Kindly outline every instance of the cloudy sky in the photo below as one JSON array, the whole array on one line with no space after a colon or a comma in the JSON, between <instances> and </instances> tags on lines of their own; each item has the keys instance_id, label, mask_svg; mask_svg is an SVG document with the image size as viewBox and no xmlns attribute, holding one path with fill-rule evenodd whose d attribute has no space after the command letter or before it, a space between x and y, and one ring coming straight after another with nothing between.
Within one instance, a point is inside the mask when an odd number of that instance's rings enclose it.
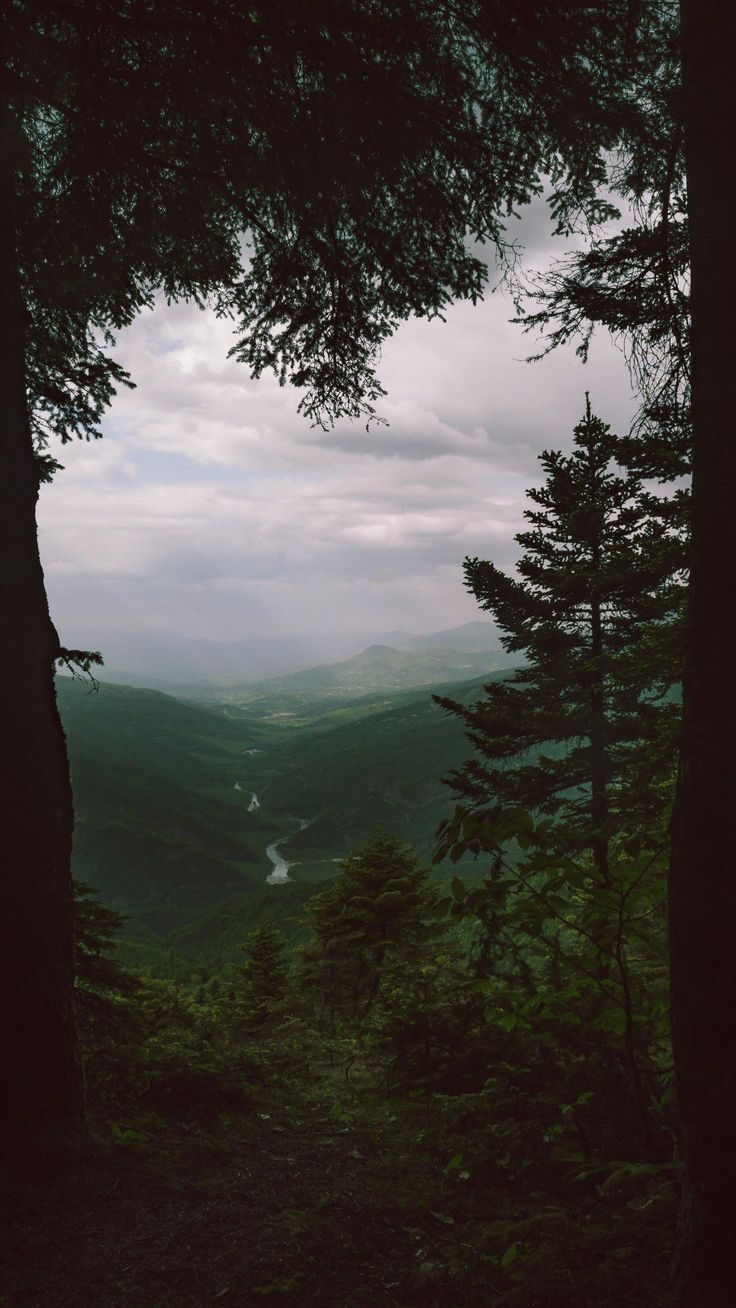
<instances>
[{"instance_id":1,"label":"cloudy sky","mask_svg":"<svg viewBox=\"0 0 736 1308\"><path fill-rule=\"evenodd\" d=\"M589 388L594 410L619 431L628 427L634 406L623 360L613 344L599 338L585 368L570 350L533 365L523 362L536 343L509 322L514 306L499 292L477 307L456 304L443 322L409 321L385 347L379 375L388 393L379 409L390 425L365 431L365 425L344 423L328 434L312 428L296 412L298 395L269 377L253 382L243 366L226 358L232 339L230 326L191 306L156 306L119 337L117 356L131 373L138 389L119 393L104 424L105 440L55 451L66 469L41 496L41 544L53 614L64 644L115 647L115 631L170 634L229 641L286 633L432 631L476 619L476 605L462 588L461 562L467 553L510 565L515 557L514 533L520 529L525 488L539 480L535 457L543 447L567 447ZM528 266L543 267L564 247L550 236L544 211L537 207L514 234L526 241Z\"/></svg>"}]
</instances>

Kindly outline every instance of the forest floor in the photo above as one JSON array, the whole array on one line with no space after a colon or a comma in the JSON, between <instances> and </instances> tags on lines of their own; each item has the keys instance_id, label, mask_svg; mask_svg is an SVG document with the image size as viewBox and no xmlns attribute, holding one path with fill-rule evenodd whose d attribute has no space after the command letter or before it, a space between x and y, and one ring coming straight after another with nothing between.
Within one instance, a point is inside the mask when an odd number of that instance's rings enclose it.
<instances>
[{"instance_id":1,"label":"forest floor","mask_svg":"<svg viewBox=\"0 0 736 1308\"><path fill-rule=\"evenodd\" d=\"M526 1277L522 1260L488 1253L489 1222L465 1221L432 1186L430 1160L390 1150L393 1124L388 1113L380 1129L337 1120L328 1103L300 1104L295 1114L282 1103L272 1112L165 1127L161 1139L123 1130L118 1145L101 1147L67 1170L4 1178L0 1203L0 1305L33 1308L176 1308L205 1304L314 1308L562 1308L665 1304L666 1254L644 1222L635 1223L638 1236L600 1221L597 1234L572 1232L568 1218L556 1230L554 1213L536 1227L537 1244L547 1243L545 1265Z\"/></svg>"},{"instance_id":2,"label":"forest floor","mask_svg":"<svg viewBox=\"0 0 736 1308\"><path fill-rule=\"evenodd\" d=\"M365 1159L351 1130L337 1126L328 1116L318 1113L285 1124L263 1114L239 1135L231 1126L225 1138L196 1127L190 1142L168 1140L165 1149L147 1149L128 1142L96 1153L62 1175L32 1176L6 1190L0 1211L5 1272L0 1304L60 1308L154 1308L193 1304L336 1305L396 1304L395 1289L406 1286L416 1259L416 1239L408 1228L406 1214L364 1184Z\"/></svg>"}]
</instances>

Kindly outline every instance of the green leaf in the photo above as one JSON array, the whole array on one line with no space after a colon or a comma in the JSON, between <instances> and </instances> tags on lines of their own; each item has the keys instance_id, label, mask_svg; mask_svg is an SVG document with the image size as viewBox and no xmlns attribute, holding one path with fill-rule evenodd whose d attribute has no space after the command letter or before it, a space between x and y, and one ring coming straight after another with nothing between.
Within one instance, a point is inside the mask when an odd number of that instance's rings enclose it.
<instances>
[{"instance_id":1,"label":"green leaf","mask_svg":"<svg viewBox=\"0 0 736 1308\"><path fill-rule=\"evenodd\" d=\"M501 1267L509 1267L515 1260L518 1254L519 1247L517 1242L514 1242L508 1246L501 1259Z\"/></svg>"},{"instance_id":2,"label":"green leaf","mask_svg":"<svg viewBox=\"0 0 736 1308\"><path fill-rule=\"evenodd\" d=\"M466 890L465 885L461 879L457 877L453 877L451 884L451 892L454 899L459 903L464 902L466 895Z\"/></svg>"}]
</instances>

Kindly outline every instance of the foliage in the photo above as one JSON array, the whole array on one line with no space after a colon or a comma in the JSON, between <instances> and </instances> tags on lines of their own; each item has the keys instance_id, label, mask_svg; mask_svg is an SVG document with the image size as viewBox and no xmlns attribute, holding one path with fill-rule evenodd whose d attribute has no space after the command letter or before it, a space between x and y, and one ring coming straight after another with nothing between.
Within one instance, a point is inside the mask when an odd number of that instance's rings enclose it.
<instances>
[{"instance_id":1,"label":"foliage","mask_svg":"<svg viewBox=\"0 0 736 1308\"><path fill-rule=\"evenodd\" d=\"M542 354L576 340L578 354L586 360L594 328L603 327L621 342L643 402L636 428L639 445L646 450L651 436L649 425L665 409L673 420L660 428L657 439L663 459L657 474L672 475L672 456L682 458L682 445L678 450L677 431L682 420L689 424L690 359L689 246L681 89L681 40L678 6L666 0L647 6L649 24L649 59L646 74L639 79L630 113L622 123L621 149L610 160L608 183L614 196L623 198L629 223L609 233L597 232L586 246L555 262L551 269L517 285L520 320L531 334L547 333ZM530 312L529 299L538 306Z\"/></svg>"},{"instance_id":2,"label":"foliage","mask_svg":"<svg viewBox=\"0 0 736 1308\"><path fill-rule=\"evenodd\" d=\"M508 681L486 687L486 698L471 707L440 701L465 721L479 755L451 777L450 785L472 804L441 825L438 858L473 851L491 859L484 887L466 892L461 883L453 887L453 914L479 918L478 972L491 983L506 987L504 1022L537 1031L551 1018L556 1040L575 1022L594 1058L617 1059L624 1073L620 1104L628 1104L646 1157L667 1153L672 1127L667 1103L666 966L664 915L665 822L670 805L677 706L671 691L677 664L662 657L665 648L677 655L685 557L679 503L657 512L633 472L611 468L619 443L588 406L570 457L545 453L546 486L529 493L536 507L525 514L533 528L517 538L523 550L516 581L489 563L466 560L467 583L498 621L506 647L524 653L529 661ZM633 1126L620 1124L620 1138L629 1137Z\"/></svg>"},{"instance_id":3,"label":"foliage","mask_svg":"<svg viewBox=\"0 0 736 1308\"><path fill-rule=\"evenodd\" d=\"M314 900L298 991L289 989L281 944L268 927L255 934L241 975L226 971L194 994L165 980L131 979L106 955L119 923L84 897L78 948L80 1001L101 1015L85 1029L88 1065L99 1078L100 1113L249 1112L260 1094L291 1094L314 1073L342 1133L360 1123L417 1225L418 1267L408 1302L484 1302L524 1303L601 1302L627 1291L627 1243L604 1246L602 1227L629 1232L661 1198L668 1153L658 833L668 800L667 690L677 649L673 571L684 507L666 508L651 531L633 454L623 475L610 476L608 432L587 412L577 460L545 455L551 487L537 495L525 589L476 559L472 573L489 604L501 604L513 647L530 655L530 669L490 696L495 713L452 705L477 730L490 764L474 777L480 812L459 810L443 831L449 856L477 851L490 863L484 885L468 890L458 877L443 898L414 853L383 835L350 856L333 884ZM115 332L157 293L207 302L238 320L237 355L257 374L269 367L307 391L302 409L323 424L343 413L371 418L381 391L373 370L383 340L409 312L439 316L453 295L476 299L485 285L485 265L464 245L467 233L504 251L503 217L551 177L553 211L561 231L613 215L600 191L620 150L619 190L642 200L656 182L658 212L649 229L588 251L542 310L567 335L596 320L632 333L652 351L662 342L666 383L651 387L648 419L661 437L665 410L679 440L683 427L681 359L671 366L685 310L676 138L671 136L672 6L548 4L403 5L237 7L221 0L203 23L199 7L124 3L113 11L76 2L59 9L15 4L6 16L29 387L37 440L97 435L103 409L126 376L109 355ZM116 1119L112 1133L121 1146L140 1144L148 1134ZM573 1247L581 1275L571 1292L572 1271L558 1254ZM479 920L480 940L468 956L464 927ZM100 1077L102 1036L114 1075ZM282 1279L263 1290L291 1293L299 1283Z\"/></svg>"},{"instance_id":4,"label":"foliage","mask_svg":"<svg viewBox=\"0 0 736 1308\"><path fill-rule=\"evenodd\" d=\"M539 458L547 475L544 486L527 492L535 507L524 512L531 528L515 538L523 550L514 579L488 561L465 559L466 586L498 622L503 645L526 660L512 678L487 686L484 699L467 707L442 696L437 701L464 722L477 755L450 776L452 788L475 807L518 805L554 818L569 851L575 832L581 848L592 848L602 867L608 835L651 824L657 844L661 837L661 812L672 770L672 733L679 715L668 695L679 674L678 661L661 659L665 633L678 632L683 602L685 556L681 520L670 510L669 517L633 474L617 466L620 450L617 437L591 412L589 401L584 418L576 427L572 455L546 451Z\"/></svg>"},{"instance_id":5,"label":"foliage","mask_svg":"<svg viewBox=\"0 0 736 1308\"><path fill-rule=\"evenodd\" d=\"M285 955L286 939L270 923L264 922L249 934L245 947L246 961L237 971L234 1001L237 1017L248 1027L261 1027L277 1019L284 1009L289 980L289 968Z\"/></svg>"},{"instance_id":6,"label":"foliage","mask_svg":"<svg viewBox=\"0 0 736 1308\"><path fill-rule=\"evenodd\" d=\"M139 985L138 979L110 955L123 922L122 916L99 902L92 888L78 882L75 886L75 1000L81 1040L88 1060L93 1064L96 1076L100 1074L102 1062L109 1062L108 1045L111 1037L120 1036L126 1025L127 1006Z\"/></svg>"},{"instance_id":7,"label":"foliage","mask_svg":"<svg viewBox=\"0 0 736 1308\"><path fill-rule=\"evenodd\" d=\"M415 1247L407 1268L393 1272L407 1304L444 1304L450 1295L469 1305L486 1303L489 1281L509 1304L556 1303L590 1306L615 1285L636 1303L653 1304L660 1279L649 1263L673 1204L667 1160L645 1161L616 1024L603 1021L596 983L563 984L559 959L536 956L516 924L505 939L518 941L515 956L500 937L484 968L463 940L464 917L480 892L454 880L449 906L411 851L390 837L378 836L349 858L314 916L312 944L298 954L299 984L291 988L282 939L267 925L247 937L245 966L227 970L194 993L167 981L126 977L112 959L109 979L125 1020L116 1024L108 1010L100 1043L85 1050L97 1124L121 1151L190 1156L196 1145L228 1157L253 1135L272 1131L275 1151L308 1168L308 1151L326 1131L337 1166L360 1169L359 1186L372 1193ZM284 1197L298 1277L311 1276L306 1253L297 1256L311 1228L322 1221L322 1186L299 1204ZM117 916L92 903L93 927L85 933L94 957L103 959L117 931ZM397 884L404 886L406 905L394 898ZM342 1190L339 1211L343 1216L350 1194ZM361 1223L375 1221L361 1204ZM625 1277L618 1251L627 1248ZM352 985L362 970L357 1002ZM344 1003L334 995L340 977Z\"/></svg>"},{"instance_id":8,"label":"foliage","mask_svg":"<svg viewBox=\"0 0 736 1308\"><path fill-rule=\"evenodd\" d=\"M360 0L307 8L290 0L245 8L223 0L203 11L193 0L181 0L174 12L159 3L90 6L80 1L59 9L18 3L5 12L3 32L17 135L11 161L16 173L21 270L28 323L26 354L29 393L37 440L97 436L101 416L116 388L131 381L109 353L115 334L162 290L168 299L213 300L219 312L235 318L240 336L233 350L257 376L268 367L306 391L301 407L315 421L329 423L341 414L372 416L381 388L373 373L382 342L410 314L439 316L454 297L477 299L488 277L485 264L466 244L466 236L504 248L504 217L540 189L540 174L552 177L552 210L561 229L607 216L612 208L598 193L606 174L605 156L635 113L637 80L659 39L658 22L644 9L633 24L625 0L584 10L570 0L551 13L546 3L465 4L450 10L434 1L366 4Z\"/></svg>"},{"instance_id":9,"label":"foliage","mask_svg":"<svg viewBox=\"0 0 736 1308\"><path fill-rule=\"evenodd\" d=\"M292 0L244 9L222 0L203 18L198 4L121 3L115 10L78 2L59 8L16 3L4 14L19 260L25 307L27 386L37 443L98 435L101 416L117 386L131 381L109 355L116 332L162 291L168 299L187 297L237 319L239 338L234 351L256 374L269 367L308 391L301 404L315 421L328 423L341 413L371 417L381 389L373 371L382 343L403 317L441 314L453 297L478 298L488 278L485 263L467 246L466 235L508 254L504 219L551 180L550 205L560 231L597 223L616 212L601 195L612 151L624 147L618 187L642 196L661 149L671 83L675 26L671 5L547 3L439 4L326 4L307 11ZM41 455L46 477L58 465Z\"/></svg>"},{"instance_id":10,"label":"foliage","mask_svg":"<svg viewBox=\"0 0 736 1308\"><path fill-rule=\"evenodd\" d=\"M414 965L435 928L432 916L437 894L430 882L430 872L420 864L416 854L390 834L379 833L343 863L341 873L325 891L311 899L308 908L315 940L302 950L302 983L334 1014L345 1013L354 1020L367 1017L376 1002L389 969L400 962Z\"/></svg>"}]
</instances>

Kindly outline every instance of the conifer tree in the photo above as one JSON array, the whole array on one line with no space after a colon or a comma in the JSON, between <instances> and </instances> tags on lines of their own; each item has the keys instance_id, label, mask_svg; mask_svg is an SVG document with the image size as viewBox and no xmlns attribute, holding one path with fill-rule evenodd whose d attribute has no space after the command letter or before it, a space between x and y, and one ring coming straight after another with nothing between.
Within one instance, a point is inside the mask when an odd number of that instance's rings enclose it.
<instances>
[{"instance_id":1,"label":"conifer tree","mask_svg":"<svg viewBox=\"0 0 736 1308\"><path fill-rule=\"evenodd\" d=\"M510 679L486 686L484 699L469 705L438 701L465 721L478 754L448 780L476 814L458 810L443 832L444 848L493 850L495 861L483 889L473 893L496 938L486 944L498 953L523 934L529 961L541 977L551 961L579 995L589 990L586 1022L619 1036L641 1134L648 1150L653 1147L652 1092L657 1086L653 1051L661 1049L661 1020L646 999L647 988L662 999L665 809L671 798L677 706L669 693L677 672L660 655L681 612L685 557L679 516L645 493L635 473L618 466L619 440L592 411L587 396L585 416L575 428L573 453L545 452L540 457L548 477L542 487L527 493L535 506L524 514L532 528L516 537L523 550L516 579L479 559L466 560L467 585L500 625L504 646L527 661ZM508 843L515 835L526 852L509 860Z\"/></svg>"},{"instance_id":2,"label":"conifer tree","mask_svg":"<svg viewBox=\"0 0 736 1308\"><path fill-rule=\"evenodd\" d=\"M141 979L115 957L115 949L125 918L100 901L95 890L83 883L75 882L75 1007L87 1093L96 1111L105 1113L115 1100L130 1069L131 1050L139 1048L143 1033L140 997L143 989Z\"/></svg>"},{"instance_id":3,"label":"conifer tree","mask_svg":"<svg viewBox=\"0 0 736 1308\"><path fill-rule=\"evenodd\" d=\"M574 833L578 848L591 850L600 881L608 879L608 845L613 832L640 830L645 817L655 840L662 838L655 818L664 800L664 784L672 770L671 753L662 743L676 723L676 707L664 697L677 673L650 655L652 642L659 647L682 606L684 556L679 520L652 516L652 502L635 474L618 466L619 440L592 411L587 396L585 416L575 428L573 453L546 451L539 457L547 476L543 487L527 492L535 507L524 512L531 528L515 538L523 550L516 579L486 560L465 559L466 586L498 623L503 645L525 662L510 679L489 684L481 701L466 706L441 697L438 702L465 722L478 755L450 777L452 787L475 807L518 805L563 822L567 842Z\"/></svg>"},{"instance_id":4,"label":"conifer tree","mask_svg":"<svg viewBox=\"0 0 736 1308\"><path fill-rule=\"evenodd\" d=\"M685 1197L681 1210L676 1277L683 1307L717 1308L736 1299L736 1262L732 1239L736 1128L732 1107L736 1093L736 1057L730 1033L736 1000L736 918L731 851L736 836L732 752L736 723L732 632L736 531L731 494L736 476L736 447L727 430L736 392L732 363L736 254L732 237L735 91L732 73L736 43L736 9L720 0L684 0L650 6L671 24L671 37L658 47L640 104L648 127L633 150L625 150L616 169L615 189L633 202L635 225L567 264L543 291L543 309L529 325L554 324L552 346L581 332L583 354L593 325L601 322L622 338L647 406L663 402L675 416L674 430L687 436L686 462L693 472L691 565L682 688L683 715L668 883L673 1045L686 1172ZM646 430L642 449L663 479L678 473L680 439L651 448Z\"/></svg>"},{"instance_id":5,"label":"conifer tree","mask_svg":"<svg viewBox=\"0 0 736 1308\"><path fill-rule=\"evenodd\" d=\"M235 997L237 1014L251 1025L262 1026L276 1013L286 996L289 978L289 968L285 953L286 942L284 936L269 923L261 923L249 935L244 947L245 961L239 970Z\"/></svg>"},{"instance_id":6,"label":"conifer tree","mask_svg":"<svg viewBox=\"0 0 736 1308\"><path fill-rule=\"evenodd\" d=\"M334 1011L345 1011L353 1018L367 1016L376 1002L386 968L398 959L407 960L417 953L436 928L431 914L437 898L428 870L421 865L415 852L388 833L379 833L343 862L341 873L329 887L311 900L308 907L315 940L302 950L303 974L309 987L323 997Z\"/></svg>"}]
</instances>

